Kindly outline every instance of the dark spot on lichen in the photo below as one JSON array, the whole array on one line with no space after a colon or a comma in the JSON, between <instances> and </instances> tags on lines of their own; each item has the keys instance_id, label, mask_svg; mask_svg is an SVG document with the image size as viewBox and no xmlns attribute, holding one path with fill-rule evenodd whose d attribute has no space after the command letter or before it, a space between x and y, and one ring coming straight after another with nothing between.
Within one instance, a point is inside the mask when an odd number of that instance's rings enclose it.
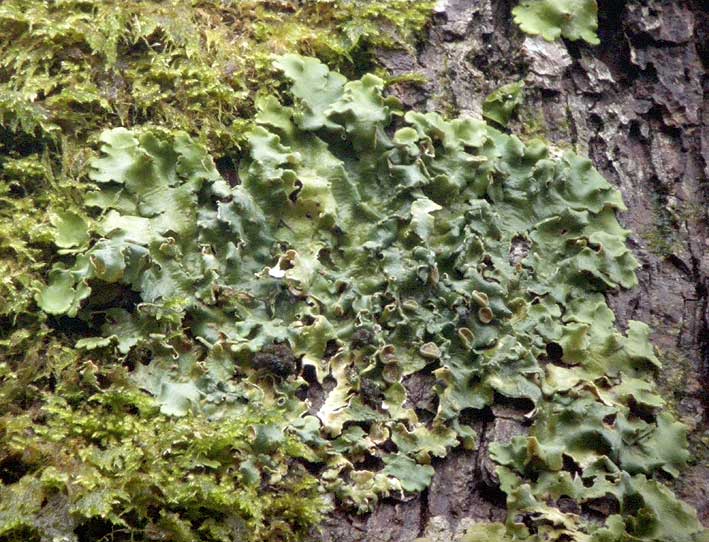
<instances>
[{"instance_id":1,"label":"dark spot on lichen","mask_svg":"<svg viewBox=\"0 0 709 542\"><path fill-rule=\"evenodd\" d=\"M565 513L576 514L578 515L580 511L580 507L577 502L570 498L565 496L563 496L558 499L556 504L560 511Z\"/></svg>"},{"instance_id":2,"label":"dark spot on lichen","mask_svg":"<svg viewBox=\"0 0 709 542\"><path fill-rule=\"evenodd\" d=\"M331 339L326 344L323 356L324 359L330 359L337 353L340 348L340 344L337 340Z\"/></svg>"},{"instance_id":3,"label":"dark spot on lichen","mask_svg":"<svg viewBox=\"0 0 709 542\"><path fill-rule=\"evenodd\" d=\"M294 373L297 367L296 357L288 344L281 343L266 346L253 357L253 364L254 368L261 370L282 378L286 378Z\"/></svg>"},{"instance_id":4,"label":"dark spot on lichen","mask_svg":"<svg viewBox=\"0 0 709 542\"><path fill-rule=\"evenodd\" d=\"M358 328L352 335L350 344L353 349L360 349L373 344L374 340L374 335L372 331L368 329L364 328Z\"/></svg>"},{"instance_id":5,"label":"dark spot on lichen","mask_svg":"<svg viewBox=\"0 0 709 542\"><path fill-rule=\"evenodd\" d=\"M557 363L561 361L563 357L563 349L561 345L555 342L551 342L546 345L546 351L549 361L553 363Z\"/></svg>"},{"instance_id":6,"label":"dark spot on lichen","mask_svg":"<svg viewBox=\"0 0 709 542\"><path fill-rule=\"evenodd\" d=\"M363 378L360 382L360 393L363 400L368 406L375 408L380 407L385 395L374 380L367 378Z\"/></svg>"}]
</instances>

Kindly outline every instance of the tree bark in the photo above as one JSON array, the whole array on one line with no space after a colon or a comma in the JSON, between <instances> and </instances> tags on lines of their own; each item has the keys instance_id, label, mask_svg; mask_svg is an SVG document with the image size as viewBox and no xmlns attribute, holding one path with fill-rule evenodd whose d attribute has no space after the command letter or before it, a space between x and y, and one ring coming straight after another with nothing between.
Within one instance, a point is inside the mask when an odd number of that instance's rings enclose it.
<instances>
[{"instance_id":1,"label":"tree bark","mask_svg":"<svg viewBox=\"0 0 709 542\"><path fill-rule=\"evenodd\" d=\"M704 98L707 81L705 76L709 14L700 0L600 0L599 47L576 42L549 42L523 35L512 21L511 10L515 0L442 0L430 29L418 52L382 51L379 60L396 75L423 72L430 82L422 86L400 85L392 89L409 108L479 116L485 96L503 84L524 79L526 83L526 102L510 129L522 137L541 136L561 146L571 146L590 157L599 171L622 191L628 209L619 219L632 233L629 242L641 263L638 288L608 296L622 330L630 319L645 321L654 329L654 341L665 363L659 378L662 393L681 420L691 427L690 446L694 462L673 485L678 496L696 508L701 521L709 527L709 465L709 437L707 385L709 369L709 227L707 219L709 155L709 108ZM486 451L489 441L507 440L523 430L515 410L498 408L493 418L476 420L481 445L475 452L455 451L437 465L432 487L409 502L383 501L371 515L355 516L336 511L317 538L326 541L410 542L421 536L448 542L468 522L505 519L505 496L487 482L492 467Z\"/></svg>"}]
</instances>

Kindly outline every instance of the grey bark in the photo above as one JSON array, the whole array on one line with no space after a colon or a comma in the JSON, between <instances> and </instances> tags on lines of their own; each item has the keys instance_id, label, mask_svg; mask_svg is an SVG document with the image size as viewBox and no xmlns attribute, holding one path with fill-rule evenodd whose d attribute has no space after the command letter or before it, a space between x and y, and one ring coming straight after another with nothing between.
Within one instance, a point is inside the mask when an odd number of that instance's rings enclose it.
<instances>
[{"instance_id":1,"label":"grey bark","mask_svg":"<svg viewBox=\"0 0 709 542\"><path fill-rule=\"evenodd\" d=\"M665 365L659 376L663 393L683 422L690 426L693 463L673 486L678 495L697 509L701 520L709 527L709 450L709 435L707 386L709 367L709 228L707 217L709 198L709 108L705 99L707 85L706 68L709 13L702 0L600 0L600 46L593 47L575 42L548 42L523 35L511 21L512 0L451 0L439 2L438 14L416 54L400 51L381 51L380 61L395 74L418 72L426 74L430 83L422 86L401 85L393 89L409 108L479 116L484 97L499 86L523 78L526 83L526 103L511 131L525 136L538 135L589 156L602 174L622 191L628 210L619 219L633 233L629 241L641 264L638 288L608 296L622 330L630 318L650 324ZM407 502L385 501L369 516L353 516L341 511L334 513L317 539L325 541L410 542L424 534L435 540L448 540L468 522L504 519L504 496L495 487L486 445L493 440L505 441L524 430L515 410L505 409L475 423L482 440L476 452L455 451L437 465L433 483L425 493Z\"/></svg>"}]
</instances>

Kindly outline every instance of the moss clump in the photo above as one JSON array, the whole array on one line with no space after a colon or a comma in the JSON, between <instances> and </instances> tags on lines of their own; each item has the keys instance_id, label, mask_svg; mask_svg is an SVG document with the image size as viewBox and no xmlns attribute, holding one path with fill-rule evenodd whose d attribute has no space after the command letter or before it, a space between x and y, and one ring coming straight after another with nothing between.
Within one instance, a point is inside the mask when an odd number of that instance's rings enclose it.
<instances>
[{"instance_id":1,"label":"moss clump","mask_svg":"<svg viewBox=\"0 0 709 542\"><path fill-rule=\"evenodd\" d=\"M355 71L370 62L369 53L371 46L404 46L426 23L433 3L396 0L385 2L289 2L192 0L107 2L96 0L67 0L49 3L36 0L8 0L0 6L1 60L0 117L8 127L28 133L85 136L95 133L97 127L128 126L150 123L198 134L210 142L210 150L219 155L222 148L232 148L252 110L253 96L260 90L273 90L270 67L272 54L298 50L323 57L332 64Z\"/></svg>"},{"instance_id":2,"label":"moss clump","mask_svg":"<svg viewBox=\"0 0 709 542\"><path fill-rule=\"evenodd\" d=\"M7 485L0 488L0 539L21 540L60 534L67 540L75 540L75 533L91 533L91 540L125 540L148 539L184 541L227 541L300 540L319 521L325 506L318 493L317 482L299 463L288 460L293 457L310 457L313 453L294 436L283 433L277 410L259 414L245 406L241 416L215 423L201 417L188 417L172 420L160 415L152 401L134 388L115 387L68 401L58 395L48 395L45 402L26 413L0 419L1 442L0 469ZM258 438L259 428L268 430L279 445L264 449ZM84 381L104 376L87 361L80 372Z\"/></svg>"},{"instance_id":3,"label":"moss clump","mask_svg":"<svg viewBox=\"0 0 709 542\"><path fill-rule=\"evenodd\" d=\"M660 483L665 475L676 476L687 461L686 428L667 413L651 382L661 365L648 341L649 327L634 321L622 336L602 295L610 289L635 286L635 263L613 211L624 208L618 193L581 157L501 133L483 122L402 111L399 102L383 94L384 80L370 74L352 82L312 58L284 54L276 64L291 82L289 92L270 80L269 54L280 49L308 50L352 72L367 64L366 45L391 44L424 22L429 5L405 2L307 3L132 2L118 5L68 0L52 4L33 1L4 3L0 15L6 31L2 193L12 210L2 215L2 229L41 202L49 211L26 221L22 235L3 238L11 299L4 310L2 378L0 535L8 539L301 540L327 507L319 492L323 488L361 510L371 509L380 497L424 491L433 478L432 461L456 446L474 447L477 436L463 414L487 409L504 398L530 406L530 434L489 446L510 511L506 525L485 526L483 534L520 540L689 541L703 535L695 514ZM418 410L407 399L407 376L433 373L433 401ZM610 499L619 513L573 514L559 500L563 496L588 513L599 497ZM240 151L243 129L252 114L247 154ZM102 157L88 162L102 127ZM316 410L307 400L311 390L325 397ZM313 29L341 40L320 42ZM302 465L318 468L317 482Z\"/></svg>"}]
</instances>

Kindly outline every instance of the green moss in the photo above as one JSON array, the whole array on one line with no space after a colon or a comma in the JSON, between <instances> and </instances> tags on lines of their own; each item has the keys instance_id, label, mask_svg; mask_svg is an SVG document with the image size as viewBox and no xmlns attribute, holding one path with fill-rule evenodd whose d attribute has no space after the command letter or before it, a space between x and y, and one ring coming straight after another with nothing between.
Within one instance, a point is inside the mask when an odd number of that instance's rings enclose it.
<instances>
[{"instance_id":1,"label":"green moss","mask_svg":"<svg viewBox=\"0 0 709 542\"><path fill-rule=\"evenodd\" d=\"M202 416L171 419L159 413L159 404L132 384L124 367L82 354L44 327L38 337L19 329L2 343L4 363L0 363L0 480L0 541L45 539L51 535L74 541L74 532L91 533L91 540L132 540L155 539L195 541L222 541L303 540L328 507L321 497L316 479L305 470L300 460L312 458L314 452L294 434L283 430L285 417L278 409L259 410L244 404L237 415L226 419L210 419ZM267 428L280 435L279 447L265 451L259 446L257 427Z\"/></svg>"},{"instance_id":2,"label":"green moss","mask_svg":"<svg viewBox=\"0 0 709 542\"><path fill-rule=\"evenodd\" d=\"M73 520L65 524L65 537L91 524L92 519L101 518L106 537L114 529L119 533L110 540L131 540L131 533L146 533L170 540L232 540L238 531L241 540L300 540L319 521L325 506L318 495L317 482L301 465L286 459L311 454L297 438L286 434L280 446L265 455L254 448L255 438L253 427L260 424L275 427L282 422L276 411L258 413L245 406L240 416L214 422L200 416L170 420L160 415L149 397L133 389L116 386L71 402L51 394L41 406L36 406L28 413L0 418L4 464L20 464L24 475L17 483L0 488L0 536L27 530L46 536L46 515L68 512ZM104 376L98 368L85 365L81 372L85 380L88 371L95 371L94 378ZM51 507L59 500L66 505L58 511Z\"/></svg>"},{"instance_id":3,"label":"green moss","mask_svg":"<svg viewBox=\"0 0 709 542\"><path fill-rule=\"evenodd\" d=\"M365 511L384 495L421 491L432 480L431 457L443 457L453 445L475 446L475 432L457 418L463 410L485 408L501 396L535 404L531 436L493 448L503 490L509 495L508 533L547 539L658 540L700 532L694 515L650 476L677 473L686 461L683 427L667 415L649 380L658 365L643 324L632 322L627 337L617 333L602 292L635 285L634 261L612 212L623 202L586 160L567 152L556 160L540 140L526 144L479 122L402 112L399 103L381 95L385 82L372 75L350 82L309 58L282 56L278 65L294 83L289 91L271 67L272 54L294 50L318 56L352 77L373 68L371 52L376 47L404 46L427 23L430 2L223 2L211 1L131 2L9 0L0 5L0 111L2 152L0 238L3 271L0 342L0 537L11 540L84 537L93 540L301 540L327 509L322 489ZM561 511L553 502L562 493L582 504L608 493L625 508L601 525ZM422 416L407 405L402 378L428 367L436 375L435 400ZM306 415L304 366L336 382L316 417ZM514 263L515 242L524 237L532 249ZM104 157L94 160L100 130L122 126L103 135ZM562 351L562 360L547 360L551 344ZM220 177L209 156L217 162L232 187ZM320 472L317 480L304 469L307 463ZM498 525L483 530L503 537Z\"/></svg>"},{"instance_id":4,"label":"green moss","mask_svg":"<svg viewBox=\"0 0 709 542\"><path fill-rule=\"evenodd\" d=\"M231 2L183 0L109 3L97 0L66 0L55 4L31 0L9 0L0 6L2 73L0 119L11 129L55 138L60 134L88 137L99 127L152 123L200 135L217 155L224 149L233 149L253 108L253 98L259 91L272 91L271 54L296 50L321 56L331 64L353 72L372 62L369 51L375 46L405 46L426 23L433 3L401 0L386 2Z\"/></svg>"}]
</instances>

